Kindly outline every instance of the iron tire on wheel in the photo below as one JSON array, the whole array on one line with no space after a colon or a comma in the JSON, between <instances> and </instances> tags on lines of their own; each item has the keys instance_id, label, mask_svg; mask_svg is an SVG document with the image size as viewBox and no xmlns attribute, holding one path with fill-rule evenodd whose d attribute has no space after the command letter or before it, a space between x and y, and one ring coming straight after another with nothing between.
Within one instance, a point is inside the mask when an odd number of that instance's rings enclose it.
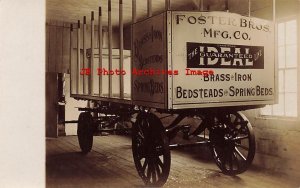
<instances>
[{"instance_id":1,"label":"iron tire on wheel","mask_svg":"<svg viewBox=\"0 0 300 188\"><path fill-rule=\"evenodd\" d=\"M212 128L211 128L209 136L212 154L217 166L221 169L224 174L229 175L236 175L244 172L248 169L252 162L254 158L255 152L255 139L252 127L248 119L242 113L238 112L234 112L222 116L222 115L215 117L215 122Z\"/></svg>"},{"instance_id":2,"label":"iron tire on wheel","mask_svg":"<svg viewBox=\"0 0 300 188\"><path fill-rule=\"evenodd\" d=\"M154 186L156 187L164 185L168 178L170 169L171 161L169 146L169 141L165 133L165 129L162 124L159 118L154 115L155 114L142 112L137 116L137 119L133 126L132 139L132 149L135 166L139 175L147 186Z\"/></svg>"},{"instance_id":3,"label":"iron tire on wheel","mask_svg":"<svg viewBox=\"0 0 300 188\"><path fill-rule=\"evenodd\" d=\"M78 122L78 126L77 131L78 139L81 150L83 154L86 154L91 151L93 143L93 119L92 115L88 112L83 112L79 115Z\"/></svg>"}]
</instances>

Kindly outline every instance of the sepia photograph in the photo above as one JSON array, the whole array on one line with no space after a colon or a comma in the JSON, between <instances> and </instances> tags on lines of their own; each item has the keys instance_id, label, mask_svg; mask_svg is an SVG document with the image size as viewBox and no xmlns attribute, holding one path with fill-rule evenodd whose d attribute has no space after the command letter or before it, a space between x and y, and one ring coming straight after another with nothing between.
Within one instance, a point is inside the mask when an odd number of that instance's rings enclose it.
<instances>
[{"instance_id":1,"label":"sepia photograph","mask_svg":"<svg viewBox=\"0 0 300 188\"><path fill-rule=\"evenodd\" d=\"M1 28L0 51L0 91L1 101L0 112L4 130L1 136L1 161L5 164L0 176L0 185L7 187L44 187L48 188L85 187L97 188L101 187L122 188L143 187L194 188L198 187L211 188L263 188L267 187L290 188L300 187L300 0L66 0L45 0L35 4L35 0L23 4L16 1L9 3L0 0L0 24L6 27ZM15 16L19 9L21 14ZM15 31L10 33L10 27Z\"/></svg>"}]
</instances>

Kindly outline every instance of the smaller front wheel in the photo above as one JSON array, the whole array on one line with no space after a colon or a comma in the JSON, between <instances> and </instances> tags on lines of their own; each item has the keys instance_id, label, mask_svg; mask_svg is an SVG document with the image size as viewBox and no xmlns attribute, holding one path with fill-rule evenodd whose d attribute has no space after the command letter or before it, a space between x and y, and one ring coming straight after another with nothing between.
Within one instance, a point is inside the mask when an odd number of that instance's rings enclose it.
<instances>
[{"instance_id":1,"label":"smaller front wheel","mask_svg":"<svg viewBox=\"0 0 300 188\"><path fill-rule=\"evenodd\" d=\"M91 150L93 143L93 119L92 115L88 112L83 112L79 115L77 132L79 144L82 151L82 153L87 154Z\"/></svg>"},{"instance_id":2,"label":"smaller front wheel","mask_svg":"<svg viewBox=\"0 0 300 188\"><path fill-rule=\"evenodd\" d=\"M139 175L147 186L163 186L167 180L169 175L171 159L169 147L169 142L167 137L165 134L165 129L162 124L159 118L154 115L155 114L142 112L137 116L137 119L133 126L132 143L132 149L135 165Z\"/></svg>"}]
</instances>

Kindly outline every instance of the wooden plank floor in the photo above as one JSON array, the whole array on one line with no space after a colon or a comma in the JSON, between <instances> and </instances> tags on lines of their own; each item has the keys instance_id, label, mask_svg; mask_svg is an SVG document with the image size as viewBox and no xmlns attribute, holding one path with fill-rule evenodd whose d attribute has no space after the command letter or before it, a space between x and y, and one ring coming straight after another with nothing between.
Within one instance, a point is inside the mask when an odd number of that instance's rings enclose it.
<instances>
[{"instance_id":1,"label":"wooden plank floor","mask_svg":"<svg viewBox=\"0 0 300 188\"><path fill-rule=\"evenodd\" d=\"M96 187L114 188L133 187L143 187L143 182L138 176L134 166L131 151L131 140L129 137L113 135L107 136L94 136L94 142L93 149L88 155L82 155L79 148L78 141L76 136L69 136L46 140L46 186L50 188L55 187L71 188ZM256 188L273 187L287 188L292 187L296 188L300 186L300 180L295 180L281 174L276 174L264 170L254 169L253 168L238 176L233 177L227 176L222 174L214 163L207 155L203 155L197 150L189 148L182 150L172 151L172 161L170 175L168 180L164 187L176 188L177 187L194 187L221 188L243 187Z\"/></svg>"}]
</instances>

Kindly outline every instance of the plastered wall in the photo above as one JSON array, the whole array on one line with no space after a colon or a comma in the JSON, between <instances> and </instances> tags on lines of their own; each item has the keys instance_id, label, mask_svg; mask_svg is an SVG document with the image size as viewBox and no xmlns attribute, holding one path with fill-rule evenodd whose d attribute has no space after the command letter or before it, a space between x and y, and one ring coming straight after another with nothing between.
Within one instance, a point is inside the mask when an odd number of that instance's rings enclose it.
<instances>
[{"instance_id":1,"label":"plastered wall","mask_svg":"<svg viewBox=\"0 0 300 188\"><path fill-rule=\"evenodd\" d=\"M291 176L300 177L300 123L299 119L268 117L261 117L259 111L260 110L250 110L245 113L249 119L254 128L255 135L256 139L256 153L253 164L258 166L273 170L278 172L282 172Z\"/></svg>"}]
</instances>

